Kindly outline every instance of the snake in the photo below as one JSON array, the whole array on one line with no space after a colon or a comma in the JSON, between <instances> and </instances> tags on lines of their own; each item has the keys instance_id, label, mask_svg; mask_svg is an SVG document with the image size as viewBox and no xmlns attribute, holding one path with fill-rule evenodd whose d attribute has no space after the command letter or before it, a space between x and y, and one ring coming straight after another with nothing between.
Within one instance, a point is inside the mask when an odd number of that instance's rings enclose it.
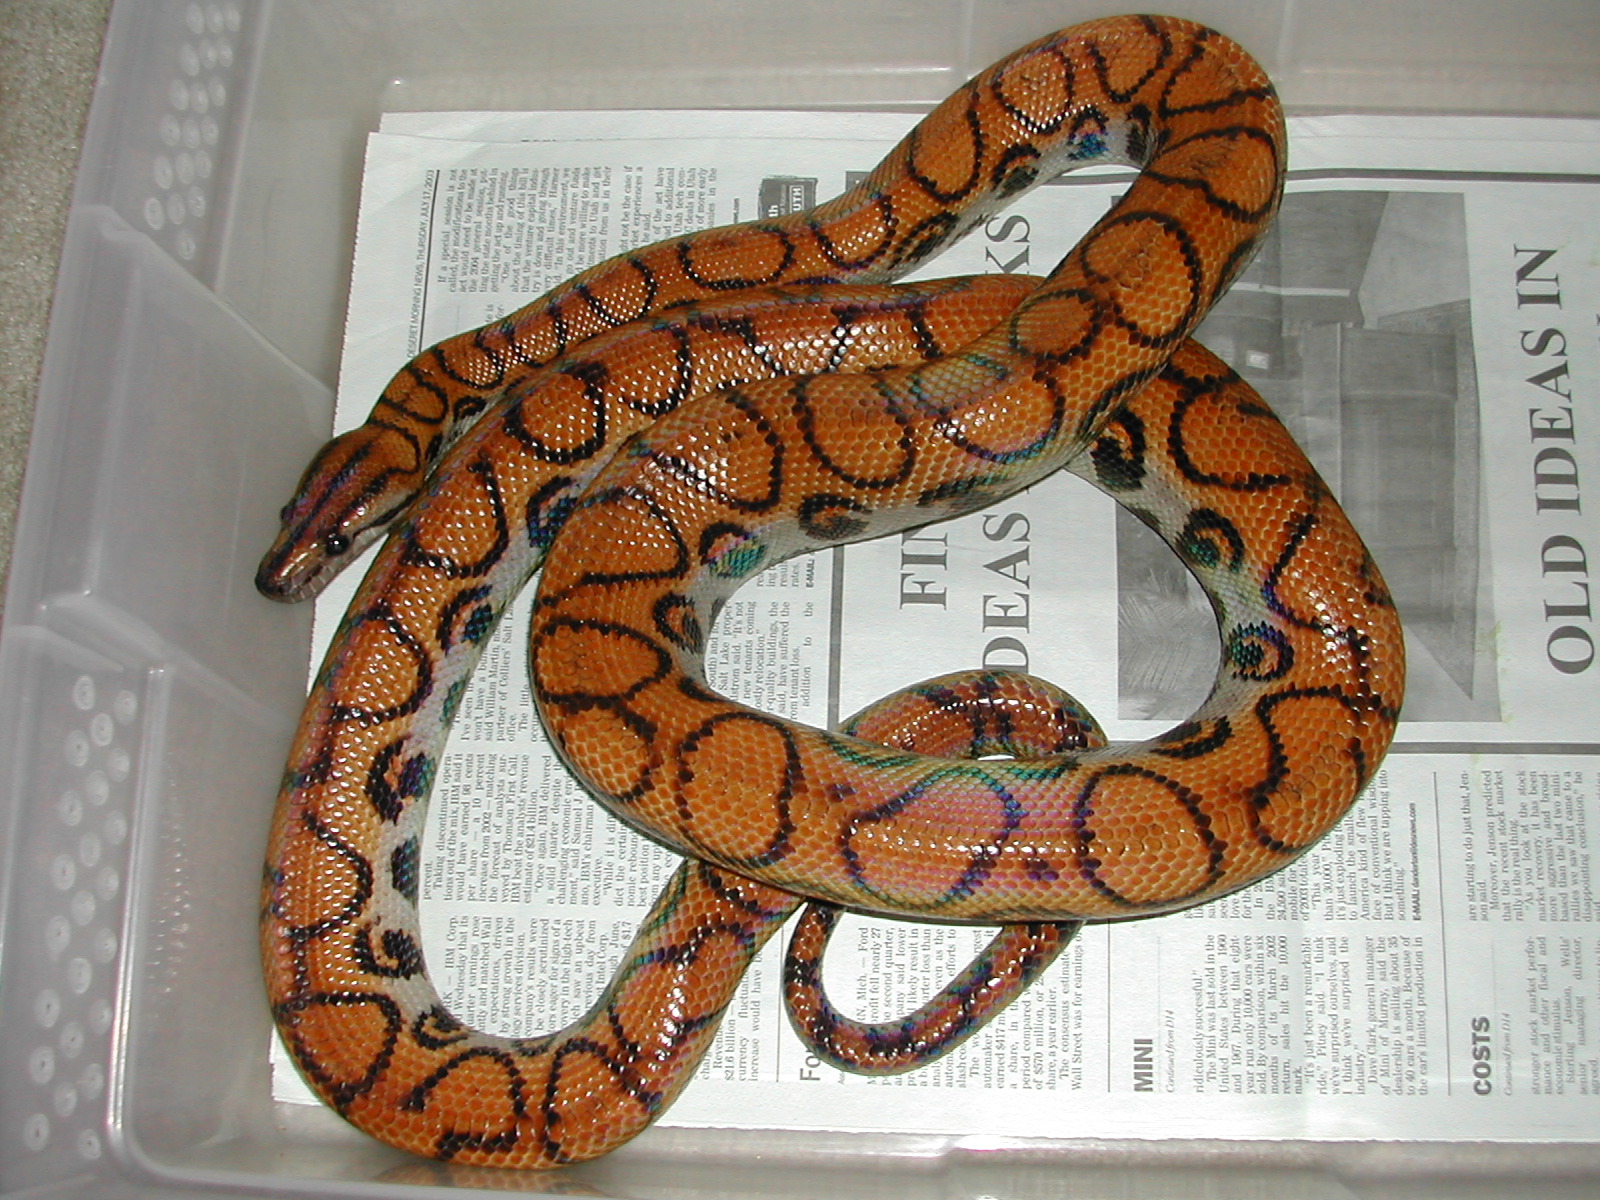
<instances>
[{"instance_id":1,"label":"snake","mask_svg":"<svg viewBox=\"0 0 1600 1200\"><path fill-rule=\"evenodd\" d=\"M789 1011L808 1044L858 1066L902 1070L958 1043L1030 980L1082 923L1188 908L1257 881L1315 844L1355 801L1391 741L1405 682L1399 623L1379 571L1327 487L1255 391L1188 336L1246 263L1281 198L1286 138L1274 90L1259 66L1222 34L1176 18L1130 17L1091 22L1039 39L977 75L924 118L863 182L809 212L688 235L609 259L504 320L446 341L400 370L366 423L313 461L257 578L279 600L311 595L363 545L391 531L318 669L281 784L263 874L261 941L268 997L284 1043L314 1091L355 1126L405 1151L464 1164L549 1168L606 1154L648 1127L687 1083L746 967L776 928L812 900L784 974ZM1041 682L988 674L915 686L885 702L887 716L820 731L737 705L707 685L702 654L721 605L742 580L787 556L962 514L1014 493L1060 468L1087 478L1154 528L1197 576L1215 608L1224 649L1214 690L1189 720L1143 744L1113 744L1074 718L1075 735L993 737L978 728L1073 707ZM580 782L622 821L684 855L609 985L586 1016L550 1036L492 1038L452 1018L426 975L416 915L424 809L449 725L488 633L536 571L529 668L546 731ZM992 947L911 1020L915 1038L841 1018L822 995L818 962L836 909L1004 926ZM1137 165L1134 185L1047 278L887 285L1037 183L1080 163ZM953 712L970 736L919 739L916 712Z\"/></svg>"}]
</instances>

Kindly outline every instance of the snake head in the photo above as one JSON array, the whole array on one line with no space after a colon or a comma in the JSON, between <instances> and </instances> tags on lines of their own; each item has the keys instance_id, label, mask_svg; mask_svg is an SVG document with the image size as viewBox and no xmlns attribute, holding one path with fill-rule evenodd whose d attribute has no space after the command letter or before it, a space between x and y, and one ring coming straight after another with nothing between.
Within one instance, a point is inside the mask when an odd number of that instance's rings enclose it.
<instances>
[{"instance_id":1,"label":"snake head","mask_svg":"<svg viewBox=\"0 0 1600 1200\"><path fill-rule=\"evenodd\" d=\"M266 598L295 603L315 596L385 530L416 495L424 479L424 458L413 441L398 430L369 423L332 439L317 454L304 473L292 499L282 508L280 532L258 567L255 586Z\"/></svg>"}]
</instances>

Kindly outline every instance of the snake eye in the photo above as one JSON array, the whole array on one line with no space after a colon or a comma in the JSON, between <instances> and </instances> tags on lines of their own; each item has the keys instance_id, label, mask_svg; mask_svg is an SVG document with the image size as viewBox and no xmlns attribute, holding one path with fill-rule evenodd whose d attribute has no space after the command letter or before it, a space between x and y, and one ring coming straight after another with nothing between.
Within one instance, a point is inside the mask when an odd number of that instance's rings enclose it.
<instances>
[{"instance_id":1,"label":"snake eye","mask_svg":"<svg viewBox=\"0 0 1600 1200\"><path fill-rule=\"evenodd\" d=\"M338 556L344 554L350 549L351 539L342 533L334 533L328 535L323 542L323 549L331 556Z\"/></svg>"}]
</instances>

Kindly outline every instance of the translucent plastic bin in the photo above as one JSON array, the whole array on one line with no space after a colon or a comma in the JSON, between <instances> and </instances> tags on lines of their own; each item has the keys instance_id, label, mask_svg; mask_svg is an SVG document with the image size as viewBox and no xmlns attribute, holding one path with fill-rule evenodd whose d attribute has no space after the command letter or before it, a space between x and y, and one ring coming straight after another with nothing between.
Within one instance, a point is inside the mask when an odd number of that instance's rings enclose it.
<instances>
[{"instance_id":1,"label":"translucent plastic bin","mask_svg":"<svg viewBox=\"0 0 1600 1200\"><path fill-rule=\"evenodd\" d=\"M269 809L306 677L310 614L260 600L250 581L279 504L329 426L365 136L386 109L598 107L927 106L974 70L1035 35L1108 10L1085 0L888 0L485 2L446 0L123 0L114 10L64 252L0 651L0 1194L61 1197L202 1194L388 1194L403 1184L520 1187L620 1196L1417 1196L1600 1195L1600 1152L1593 1146L1167 1143L1054 1143L981 1148L955 1139L653 1131L609 1160L540 1180L449 1172L274 1108L266 1058L269 1024L256 962L256 894ZM1264 60L1292 109L1600 114L1600 7L1591 0L1496 2L1204 0L1162 6L1223 28Z\"/></svg>"}]
</instances>

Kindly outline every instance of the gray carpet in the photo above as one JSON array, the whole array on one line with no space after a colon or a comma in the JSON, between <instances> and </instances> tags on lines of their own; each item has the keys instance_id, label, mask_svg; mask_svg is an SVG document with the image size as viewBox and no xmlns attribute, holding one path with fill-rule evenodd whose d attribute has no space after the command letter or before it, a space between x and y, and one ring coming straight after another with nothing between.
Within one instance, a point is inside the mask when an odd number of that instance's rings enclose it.
<instances>
[{"instance_id":1,"label":"gray carpet","mask_svg":"<svg viewBox=\"0 0 1600 1200\"><path fill-rule=\"evenodd\" d=\"M22 483L49 312L69 199L76 173L83 127L93 89L110 0L0 0L0 221L0 585L8 575L17 502ZM3 615L3 590L0 586L0 619Z\"/></svg>"}]
</instances>

